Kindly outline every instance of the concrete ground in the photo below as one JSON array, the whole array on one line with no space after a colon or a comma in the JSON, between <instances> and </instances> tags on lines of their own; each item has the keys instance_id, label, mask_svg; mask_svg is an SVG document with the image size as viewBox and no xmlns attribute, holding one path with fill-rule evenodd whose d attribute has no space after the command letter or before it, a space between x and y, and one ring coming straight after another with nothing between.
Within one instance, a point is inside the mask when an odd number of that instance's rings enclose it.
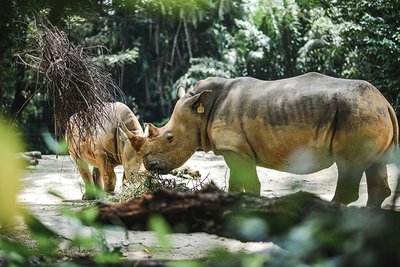
<instances>
[{"instance_id":1,"label":"concrete ground","mask_svg":"<svg viewBox=\"0 0 400 267\"><path fill-rule=\"evenodd\" d=\"M60 207L67 207L78 208L85 204L81 199L83 186L79 174L68 156L59 156L58 160L54 155L48 155L39 160L39 165L28 169L23 179L24 187L18 199L35 214L48 226L66 239L72 239L76 234L92 235L94 230L82 226L72 219L61 215ZM121 247L123 255L128 258L137 260L146 259L191 259L203 257L211 249L215 247L223 247L230 251L239 251L252 252L267 251L271 254L281 249L272 243L253 242L245 243L202 233L184 234L171 234L170 239L173 247L172 251L166 251L159 244L155 236L150 232L126 231L116 228L105 231L105 238L108 245ZM297 175L260 168L256 168L262 185L262 195L269 197L280 197L301 190L314 193L325 199L330 200L333 196L336 184L337 174L336 166L334 165L329 168L310 175ZM229 171L222 157L216 156L212 153L196 152L184 166L200 171L203 180L213 181L221 188L226 188ZM365 206L367 196L365 175L360 184L360 199L351 205ZM390 188L394 190L398 171L394 164L389 164L388 168ZM122 168L117 166L116 170L119 181L116 186L121 185ZM383 207L389 207L392 200L392 196L385 200ZM49 192L62 196L61 200Z\"/></svg>"}]
</instances>

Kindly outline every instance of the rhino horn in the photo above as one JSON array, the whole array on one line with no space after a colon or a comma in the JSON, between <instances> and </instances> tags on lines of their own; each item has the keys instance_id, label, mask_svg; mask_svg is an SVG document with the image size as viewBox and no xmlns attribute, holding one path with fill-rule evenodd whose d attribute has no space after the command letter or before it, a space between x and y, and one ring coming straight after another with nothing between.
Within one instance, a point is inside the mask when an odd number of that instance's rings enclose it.
<instances>
[{"instance_id":1,"label":"rhino horn","mask_svg":"<svg viewBox=\"0 0 400 267\"><path fill-rule=\"evenodd\" d=\"M146 123L144 124L145 128L145 135L149 137L150 138L155 137L159 135L159 131L158 128L153 125L154 124L148 123Z\"/></svg>"},{"instance_id":2,"label":"rhino horn","mask_svg":"<svg viewBox=\"0 0 400 267\"><path fill-rule=\"evenodd\" d=\"M119 128L125 133L129 140L131 144L135 149L137 151L139 151L145 142L146 140L145 138L137 134L132 133L126 126L124 123L120 123L120 127Z\"/></svg>"},{"instance_id":3,"label":"rhino horn","mask_svg":"<svg viewBox=\"0 0 400 267\"><path fill-rule=\"evenodd\" d=\"M177 95L179 99L183 97L185 95L186 91L186 90L183 85L179 85L177 89Z\"/></svg>"}]
</instances>

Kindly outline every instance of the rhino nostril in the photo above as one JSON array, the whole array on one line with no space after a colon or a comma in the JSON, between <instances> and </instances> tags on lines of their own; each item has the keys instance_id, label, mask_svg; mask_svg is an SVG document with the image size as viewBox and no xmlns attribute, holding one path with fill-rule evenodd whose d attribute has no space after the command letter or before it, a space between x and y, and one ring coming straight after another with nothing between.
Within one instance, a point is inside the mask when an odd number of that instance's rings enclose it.
<instances>
[{"instance_id":1,"label":"rhino nostril","mask_svg":"<svg viewBox=\"0 0 400 267\"><path fill-rule=\"evenodd\" d=\"M163 164L162 164L158 161L152 161L154 162L149 162L148 165L148 169L155 171L162 171L164 168Z\"/></svg>"},{"instance_id":2,"label":"rhino nostril","mask_svg":"<svg viewBox=\"0 0 400 267\"><path fill-rule=\"evenodd\" d=\"M155 162L150 162L148 165L150 169L154 169L156 167L157 163Z\"/></svg>"}]
</instances>

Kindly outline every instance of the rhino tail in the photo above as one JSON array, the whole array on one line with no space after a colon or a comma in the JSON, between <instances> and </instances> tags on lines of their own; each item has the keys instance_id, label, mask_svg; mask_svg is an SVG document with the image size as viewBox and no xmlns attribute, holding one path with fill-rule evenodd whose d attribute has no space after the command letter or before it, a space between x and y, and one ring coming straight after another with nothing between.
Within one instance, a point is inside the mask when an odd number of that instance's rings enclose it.
<instances>
[{"instance_id":1,"label":"rhino tail","mask_svg":"<svg viewBox=\"0 0 400 267\"><path fill-rule=\"evenodd\" d=\"M388 109L393 126L393 140L392 142L394 146L395 144L396 150L398 150L399 138L399 127L397 118L396 114L394 110L390 105Z\"/></svg>"},{"instance_id":2,"label":"rhino tail","mask_svg":"<svg viewBox=\"0 0 400 267\"><path fill-rule=\"evenodd\" d=\"M391 143L388 148L392 151L390 154L388 162L390 163L394 163L399 164L400 162L400 158L399 139L399 127L397 117L395 112L393 108L389 105L388 109L392 123L393 127L393 138Z\"/></svg>"}]
</instances>

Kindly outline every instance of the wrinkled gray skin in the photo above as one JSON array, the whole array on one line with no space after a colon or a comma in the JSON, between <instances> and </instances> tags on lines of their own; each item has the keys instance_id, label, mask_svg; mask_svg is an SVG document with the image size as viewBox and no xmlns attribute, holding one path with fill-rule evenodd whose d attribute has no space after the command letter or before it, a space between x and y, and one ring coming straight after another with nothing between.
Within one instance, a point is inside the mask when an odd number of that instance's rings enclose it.
<instances>
[{"instance_id":1,"label":"wrinkled gray skin","mask_svg":"<svg viewBox=\"0 0 400 267\"><path fill-rule=\"evenodd\" d=\"M199 147L206 151L212 150L216 154L223 155L230 170L229 190L260 193L260 184L256 171L256 165L278 170L301 174L315 172L328 167L336 162L338 170L338 181L333 201L347 204L358 199L359 184L362 174L366 173L368 188L368 206L380 206L384 199L391 194L387 179L386 163L398 141L398 124L392 107L377 89L367 82L359 80L350 80L334 78L316 73L309 73L297 77L274 81L263 81L248 77L235 79L209 78L199 81L192 90L183 96L177 103L169 122L161 128L157 128L152 125L147 126L148 138L141 143L140 152L144 157L144 164L147 169L167 172L183 164L195 151Z\"/></svg>"},{"instance_id":2,"label":"wrinkled gray skin","mask_svg":"<svg viewBox=\"0 0 400 267\"><path fill-rule=\"evenodd\" d=\"M102 125L97 127L96 135L92 136L86 136L80 132L73 115L70 120L73 131L73 136L67 136L68 148L70 155L74 160L86 187L86 191L82 198L87 200L91 197L87 193L88 184L95 185L109 193L114 192L116 183L116 175L114 169L117 165L123 165L124 171L123 176L125 180L132 172L138 172L142 164L142 159L130 142L127 134L136 135L142 135L143 131L141 126L133 112L123 103L108 103L104 111L107 117ZM94 166L92 174L89 169L89 165Z\"/></svg>"}]
</instances>

